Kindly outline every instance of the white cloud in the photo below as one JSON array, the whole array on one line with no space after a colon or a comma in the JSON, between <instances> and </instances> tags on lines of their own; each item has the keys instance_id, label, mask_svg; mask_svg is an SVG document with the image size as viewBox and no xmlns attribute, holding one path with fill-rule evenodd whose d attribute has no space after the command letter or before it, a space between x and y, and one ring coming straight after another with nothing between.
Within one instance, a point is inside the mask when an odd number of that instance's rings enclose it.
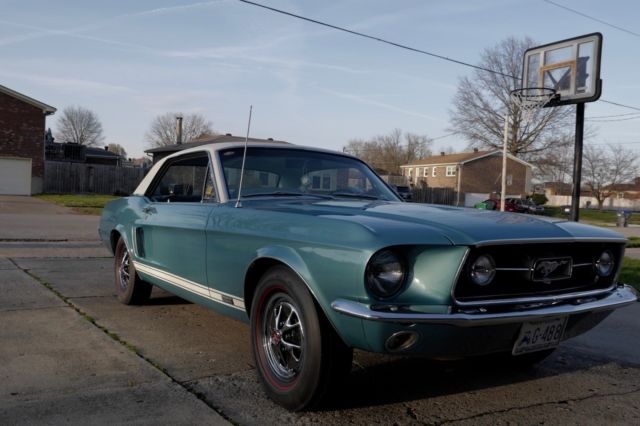
<instances>
[{"instance_id":1,"label":"white cloud","mask_svg":"<svg viewBox=\"0 0 640 426\"><path fill-rule=\"evenodd\" d=\"M397 106L358 95L346 93L324 88L317 87L319 90L330 95L353 101L359 103L377 107L389 110L403 114L435 121L440 121L440 119L434 117L423 113L402 108Z\"/></svg>"},{"instance_id":2,"label":"white cloud","mask_svg":"<svg viewBox=\"0 0 640 426\"><path fill-rule=\"evenodd\" d=\"M189 4L167 7L158 8L120 15L116 19L122 18L126 18L146 16L160 15L177 12L185 10L203 7L221 3L228 1L229 0L213 0L215 1L199 2Z\"/></svg>"},{"instance_id":3,"label":"white cloud","mask_svg":"<svg viewBox=\"0 0 640 426\"><path fill-rule=\"evenodd\" d=\"M196 90L181 90L179 91L167 91L159 93L147 94L138 94L132 98L142 106L144 110L153 115L163 114L169 111L173 111L187 113L201 113L209 109L204 105L211 105L212 101L221 96L218 91Z\"/></svg>"},{"instance_id":4,"label":"white cloud","mask_svg":"<svg viewBox=\"0 0 640 426\"><path fill-rule=\"evenodd\" d=\"M96 94L105 95L117 93L126 93L131 94L136 92L132 89L124 86L97 81L82 79L60 77L44 76L21 73L16 73L0 71L0 76L28 81L58 90L71 91L85 93L90 92Z\"/></svg>"},{"instance_id":5,"label":"white cloud","mask_svg":"<svg viewBox=\"0 0 640 426\"><path fill-rule=\"evenodd\" d=\"M0 46L13 44L25 41L32 40L53 35L67 36L120 45L127 47L143 48L147 49L146 47L138 45L82 35L79 33L100 29L112 25L114 21L132 18L148 16L160 15L222 3L229 0L213 0L215 1L200 2L176 6L151 9L132 13L126 13L91 23L78 27L62 30L39 27L7 21L0 19L0 23L18 28L26 29L35 31L27 34L10 36L0 39Z\"/></svg>"}]
</instances>

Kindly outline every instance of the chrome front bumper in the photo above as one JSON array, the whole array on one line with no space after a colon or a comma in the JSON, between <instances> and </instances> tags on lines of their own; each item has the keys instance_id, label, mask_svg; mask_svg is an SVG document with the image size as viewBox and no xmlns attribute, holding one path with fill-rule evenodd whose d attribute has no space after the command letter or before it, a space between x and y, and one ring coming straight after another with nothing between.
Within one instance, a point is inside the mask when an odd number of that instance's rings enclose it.
<instances>
[{"instance_id":1,"label":"chrome front bumper","mask_svg":"<svg viewBox=\"0 0 640 426\"><path fill-rule=\"evenodd\" d=\"M367 305L351 301L339 299L332 302L332 308L342 314L371 321L406 324L435 324L450 325L460 327L470 327L505 324L526 321L533 321L545 318L594 312L611 311L638 301L637 291L628 285L620 285L610 292L598 298L587 298L571 300L566 300L542 307L529 307L524 309L505 312L488 313L484 312L474 313L467 313L457 312L438 314L420 313L398 308L388 307L384 309L374 309Z\"/></svg>"}]
</instances>

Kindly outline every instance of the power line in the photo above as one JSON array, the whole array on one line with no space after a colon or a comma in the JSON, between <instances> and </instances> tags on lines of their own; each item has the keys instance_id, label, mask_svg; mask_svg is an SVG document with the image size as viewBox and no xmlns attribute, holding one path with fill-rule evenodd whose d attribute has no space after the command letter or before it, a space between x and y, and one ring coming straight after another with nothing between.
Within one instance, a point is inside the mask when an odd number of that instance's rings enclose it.
<instances>
[{"instance_id":1,"label":"power line","mask_svg":"<svg viewBox=\"0 0 640 426\"><path fill-rule=\"evenodd\" d=\"M463 61L423 50L374 36L352 30L342 27L299 15L255 2L247 0L237 0L246 4L298 19L315 24L340 31L386 44L403 49L437 58L446 61L454 63L475 69L510 78L520 81L522 78L486 68ZM621 107L640 111L640 108L606 100L600 99L601 102L607 103ZM549 1L549 2L559 7L564 7L556 4Z\"/></svg>"},{"instance_id":2,"label":"power line","mask_svg":"<svg viewBox=\"0 0 640 426\"><path fill-rule=\"evenodd\" d=\"M640 108L623 104L615 102L602 99L600 99L600 101L606 103L617 106L621 107L635 110L640 111Z\"/></svg>"},{"instance_id":3,"label":"power line","mask_svg":"<svg viewBox=\"0 0 640 426\"><path fill-rule=\"evenodd\" d=\"M612 122L627 121L631 120L640 119L640 115L638 116L631 117L612 119L595 119L589 118L587 119L588 121L597 123L604 122Z\"/></svg>"},{"instance_id":4,"label":"power line","mask_svg":"<svg viewBox=\"0 0 640 426\"><path fill-rule=\"evenodd\" d=\"M458 134L458 132L454 132L450 133L440 136L430 139L430 141L435 141L441 139L442 139Z\"/></svg>"},{"instance_id":5,"label":"power line","mask_svg":"<svg viewBox=\"0 0 640 426\"><path fill-rule=\"evenodd\" d=\"M383 43L396 47L430 56L447 61L476 69L504 76L504 77L520 79L519 78L494 70L489 69L466 62L441 55L405 45L378 37L366 34L328 23L313 19L275 8L258 3L246 0L238 0L238 1L298 19L344 32Z\"/></svg>"},{"instance_id":6,"label":"power line","mask_svg":"<svg viewBox=\"0 0 640 426\"><path fill-rule=\"evenodd\" d=\"M640 112L632 112L634 113L616 114L612 115L592 116L588 117L588 119L597 119L610 118L614 118L628 116L632 116L640 115Z\"/></svg>"},{"instance_id":7,"label":"power line","mask_svg":"<svg viewBox=\"0 0 640 426\"><path fill-rule=\"evenodd\" d=\"M560 4L554 2L550 0L542 0L547 3L570 12L600 23L618 30L627 33L636 37L640 38L640 34L622 27L610 23L595 17L591 16L579 11Z\"/></svg>"},{"instance_id":8,"label":"power line","mask_svg":"<svg viewBox=\"0 0 640 426\"><path fill-rule=\"evenodd\" d=\"M588 142L584 144L586 145L596 145L600 146L613 145L635 145L640 144L640 141L634 141L630 142L604 142L592 143Z\"/></svg>"}]
</instances>

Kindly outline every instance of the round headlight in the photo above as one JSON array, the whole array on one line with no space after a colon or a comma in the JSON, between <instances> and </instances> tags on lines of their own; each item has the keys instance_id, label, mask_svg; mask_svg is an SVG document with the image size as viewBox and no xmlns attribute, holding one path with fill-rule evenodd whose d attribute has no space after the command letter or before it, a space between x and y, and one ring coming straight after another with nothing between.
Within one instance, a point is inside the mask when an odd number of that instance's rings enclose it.
<instances>
[{"instance_id":1,"label":"round headlight","mask_svg":"<svg viewBox=\"0 0 640 426\"><path fill-rule=\"evenodd\" d=\"M495 263L493 259L490 255L481 255L471 265L469 274L472 281L475 284L482 286L488 285L494 278L496 271L495 267Z\"/></svg>"},{"instance_id":2,"label":"round headlight","mask_svg":"<svg viewBox=\"0 0 640 426\"><path fill-rule=\"evenodd\" d=\"M404 283L406 272L402 261L399 256L390 250L381 250L374 255L370 260L365 271L365 279L367 287L376 297L384 299L389 298L397 294L401 289Z\"/></svg>"},{"instance_id":3,"label":"round headlight","mask_svg":"<svg viewBox=\"0 0 640 426\"><path fill-rule=\"evenodd\" d=\"M597 274L602 277L607 277L613 272L614 268L614 261L613 256L609 250L602 252L599 258L595 264Z\"/></svg>"}]
</instances>

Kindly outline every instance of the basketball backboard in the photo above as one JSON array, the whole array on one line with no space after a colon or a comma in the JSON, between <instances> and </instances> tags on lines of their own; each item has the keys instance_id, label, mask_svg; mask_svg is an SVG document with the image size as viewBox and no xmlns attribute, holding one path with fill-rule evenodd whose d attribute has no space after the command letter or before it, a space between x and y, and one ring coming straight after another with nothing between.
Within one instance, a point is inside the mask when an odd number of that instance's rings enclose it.
<instances>
[{"instance_id":1,"label":"basketball backboard","mask_svg":"<svg viewBox=\"0 0 640 426\"><path fill-rule=\"evenodd\" d=\"M596 101L601 95L600 65L602 42L602 33L593 33L528 49L524 55L522 88L546 88L553 89L560 95L558 99L545 106L553 106Z\"/></svg>"}]
</instances>

